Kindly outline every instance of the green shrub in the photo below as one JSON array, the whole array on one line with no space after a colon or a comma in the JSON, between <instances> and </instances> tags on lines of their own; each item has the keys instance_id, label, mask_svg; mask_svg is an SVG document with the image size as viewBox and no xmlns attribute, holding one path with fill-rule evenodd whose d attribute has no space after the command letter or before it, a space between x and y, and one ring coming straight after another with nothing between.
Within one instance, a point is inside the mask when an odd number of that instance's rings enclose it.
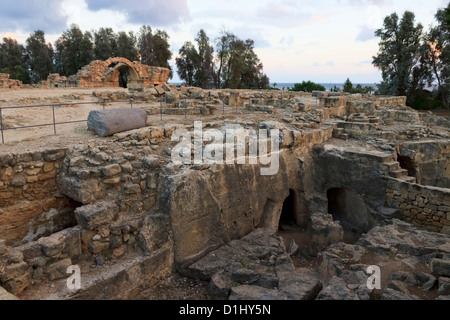
<instances>
[{"instance_id":1,"label":"green shrub","mask_svg":"<svg viewBox=\"0 0 450 320\"><path fill-rule=\"evenodd\" d=\"M311 81L306 81L308 82L303 81L301 84L299 83L294 84L294 87L289 90L292 91L298 92L302 91L304 92L321 91L326 91L326 88L323 86L319 84L315 83Z\"/></svg>"}]
</instances>

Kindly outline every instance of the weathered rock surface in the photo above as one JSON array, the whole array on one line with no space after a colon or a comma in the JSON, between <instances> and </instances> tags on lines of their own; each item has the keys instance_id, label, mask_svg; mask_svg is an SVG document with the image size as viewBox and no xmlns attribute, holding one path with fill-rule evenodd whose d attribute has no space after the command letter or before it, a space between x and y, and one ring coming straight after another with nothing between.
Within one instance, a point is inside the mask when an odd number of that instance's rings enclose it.
<instances>
[{"instance_id":1,"label":"weathered rock surface","mask_svg":"<svg viewBox=\"0 0 450 320\"><path fill-rule=\"evenodd\" d=\"M19 300L19 299L4 289L5 288L0 287L0 301L15 300Z\"/></svg>"},{"instance_id":2,"label":"weathered rock surface","mask_svg":"<svg viewBox=\"0 0 450 320\"><path fill-rule=\"evenodd\" d=\"M317 263L321 274L330 281L325 281L324 290L319 294L318 299L354 299L356 294L357 298L365 300L376 298L366 285L369 276L367 273L368 263L379 266L381 273L388 273L391 279L389 283L382 284L380 297L384 300L417 300L422 298L413 293L417 293L416 288L420 288L424 297L432 291L434 295L445 296L450 295L447 277L439 277L439 292L436 291L437 278L431 274L432 270L439 275L446 272L447 259L449 251L450 237L446 235L421 230L407 223L394 219L391 225L376 227L366 234L354 245L340 243L334 244L318 255ZM398 265L395 273L390 266ZM430 273L422 271L428 269Z\"/></svg>"},{"instance_id":3,"label":"weathered rock surface","mask_svg":"<svg viewBox=\"0 0 450 320\"><path fill-rule=\"evenodd\" d=\"M210 281L209 294L216 298L223 299L229 298L233 300L262 299L280 300L314 300L323 286L316 275L308 272L300 273L296 271L281 239L273 235L269 229L258 229L239 240L235 240L213 252L187 268L184 273L192 277Z\"/></svg>"},{"instance_id":4,"label":"weathered rock surface","mask_svg":"<svg viewBox=\"0 0 450 320\"><path fill-rule=\"evenodd\" d=\"M331 244L335 243L342 242L344 238L344 231L342 226L336 221L334 221L332 215L328 214L318 213L313 213L310 218L310 222L308 226L308 233L310 240L312 249L314 253L321 252Z\"/></svg>"}]
</instances>

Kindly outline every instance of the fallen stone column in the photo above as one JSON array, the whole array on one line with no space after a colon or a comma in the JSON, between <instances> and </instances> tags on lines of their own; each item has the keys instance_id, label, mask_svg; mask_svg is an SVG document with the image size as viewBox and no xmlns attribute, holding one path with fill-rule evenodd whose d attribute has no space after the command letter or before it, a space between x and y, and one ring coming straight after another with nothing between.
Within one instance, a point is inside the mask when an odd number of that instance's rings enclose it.
<instances>
[{"instance_id":1,"label":"fallen stone column","mask_svg":"<svg viewBox=\"0 0 450 320\"><path fill-rule=\"evenodd\" d=\"M122 132L141 128L146 126L147 118L146 112L143 109L137 108L135 109L124 109L102 110L95 110L90 112L88 119L88 128L93 131L98 135L102 137L110 136Z\"/></svg>"}]
</instances>

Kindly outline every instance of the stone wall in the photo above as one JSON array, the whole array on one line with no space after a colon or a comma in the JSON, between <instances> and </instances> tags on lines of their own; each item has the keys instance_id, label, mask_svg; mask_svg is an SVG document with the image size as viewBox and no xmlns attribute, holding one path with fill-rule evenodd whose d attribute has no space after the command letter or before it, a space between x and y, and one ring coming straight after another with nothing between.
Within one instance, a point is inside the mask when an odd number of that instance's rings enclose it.
<instances>
[{"instance_id":1,"label":"stone wall","mask_svg":"<svg viewBox=\"0 0 450 320\"><path fill-rule=\"evenodd\" d=\"M136 61L132 62L124 58L118 57L114 58L111 58L105 61L96 60L85 66L75 75L70 76L68 80L69 86L75 86L84 88L105 87L119 87L119 68L126 65L130 71L130 75L128 81L133 89L138 89L141 85L141 89L149 87L161 85L168 82L170 70L165 68L155 67L144 65Z\"/></svg>"},{"instance_id":2,"label":"stone wall","mask_svg":"<svg viewBox=\"0 0 450 320\"><path fill-rule=\"evenodd\" d=\"M9 245L16 245L26 243L74 225L75 221L73 211L78 204L59 193L56 187L56 178L66 151L62 149L49 149L29 153L9 154L0 154L0 231L1 237Z\"/></svg>"},{"instance_id":3,"label":"stone wall","mask_svg":"<svg viewBox=\"0 0 450 320\"><path fill-rule=\"evenodd\" d=\"M14 89L18 89L22 87L23 85L22 81L9 79L10 75L9 74L1 73L0 74L0 88Z\"/></svg>"},{"instance_id":4,"label":"stone wall","mask_svg":"<svg viewBox=\"0 0 450 320\"><path fill-rule=\"evenodd\" d=\"M46 81L42 81L42 85L52 88L79 87L84 88L119 87L119 82L120 68L124 67L128 67L130 71L130 75L128 79L128 88L136 90L162 85L167 83L169 79L170 70L166 68L154 67L142 64L136 61L132 62L124 58L117 57L111 58L105 61L96 60L85 66L75 75L68 77L62 77L58 74L50 74Z\"/></svg>"},{"instance_id":5,"label":"stone wall","mask_svg":"<svg viewBox=\"0 0 450 320\"><path fill-rule=\"evenodd\" d=\"M403 214L405 220L419 226L424 227L430 231L450 234L450 189L440 188L407 183L396 179L389 178L387 184L386 193L388 206L394 208L402 210Z\"/></svg>"},{"instance_id":6,"label":"stone wall","mask_svg":"<svg viewBox=\"0 0 450 320\"><path fill-rule=\"evenodd\" d=\"M386 195L386 183L380 174L383 170L383 166L393 161L393 155L386 154L381 152L373 152L365 151L361 149L341 148L330 145L325 145L314 148L312 157L313 161L309 185L312 185L311 198L308 202L310 212L329 212L330 206L328 195L329 190L338 189L345 189L364 199L363 207L363 211L367 213L357 221L348 221L364 232L365 232L386 219L394 212L385 207ZM352 217L347 217L352 220Z\"/></svg>"},{"instance_id":7,"label":"stone wall","mask_svg":"<svg viewBox=\"0 0 450 320\"><path fill-rule=\"evenodd\" d=\"M402 142L399 147L398 156L403 167L408 170L411 176L414 176L419 184L447 188L450 184L450 141L446 139L444 139L437 141L422 141Z\"/></svg>"}]
</instances>

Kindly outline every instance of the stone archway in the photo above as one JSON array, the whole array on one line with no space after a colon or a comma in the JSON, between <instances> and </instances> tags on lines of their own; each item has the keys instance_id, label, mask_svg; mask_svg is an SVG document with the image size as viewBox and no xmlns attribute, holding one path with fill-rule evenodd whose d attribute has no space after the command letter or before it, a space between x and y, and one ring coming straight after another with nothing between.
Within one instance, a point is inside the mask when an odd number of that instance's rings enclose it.
<instances>
[{"instance_id":1,"label":"stone archway","mask_svg":"<svg viewBox=\"0 0 450 320\"><path fill-rule=\"evenodd\" d=\"M105 61L106 68L103 72L102 79L103 84L107 87L120 87L127 88L129 83L138 81L140 78L138 73L131 62L124 58L111 58Z\"/></svg>"}]
</instances>

